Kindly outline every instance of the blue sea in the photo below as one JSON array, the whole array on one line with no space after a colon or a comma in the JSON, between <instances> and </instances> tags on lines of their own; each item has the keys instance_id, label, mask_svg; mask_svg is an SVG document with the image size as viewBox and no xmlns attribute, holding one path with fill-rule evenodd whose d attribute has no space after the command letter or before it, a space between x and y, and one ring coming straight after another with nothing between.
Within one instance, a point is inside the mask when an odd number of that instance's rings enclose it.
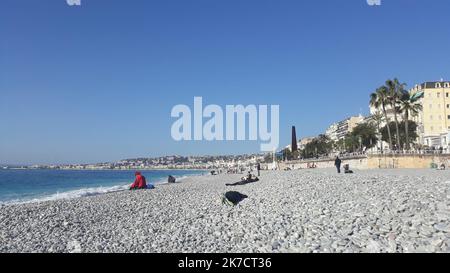
<instances>
[{"instance_id":1,"label":"blue sea","mask_svg":"<svg viewBox=\"0 0 450 273\"><path fill-rule=\"evenodd\" d=\"M66 198L72 198L106 193L125 190L129 187L134 180L134 171L122 170L49 170L9 170L0 170L0 204L9 204L51 200ZM189 176L206 174L206 171L188 170L150 170L141 172L146 178L148 184L153 184L166 183L169 174L177 178L177 182Z\"/></svg>"}]
</instances>

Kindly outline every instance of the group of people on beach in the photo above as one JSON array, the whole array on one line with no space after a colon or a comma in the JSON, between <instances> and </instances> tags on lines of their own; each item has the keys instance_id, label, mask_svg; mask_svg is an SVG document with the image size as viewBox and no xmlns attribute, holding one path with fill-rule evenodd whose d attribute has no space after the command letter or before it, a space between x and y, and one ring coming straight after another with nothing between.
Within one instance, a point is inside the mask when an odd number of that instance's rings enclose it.
<instances>
[{"instance_id":1,"label":"group of people on beach","mask_svg":"<svg viewBox=\"0 0 450 273\"><path fill-rule=\"evenodd\" d=\"M137 171L135 173L135 180L130 187L129 190L153 189L154 188L151 184L147 185L147 182L145 176L143 176L141 172ZM231 205L235 205L248 196L242 194L238 192L231 191L224 194L222 198L223 203ZM241 181L231 184L226 184L226 186L235 186L244 185L249 183L253 183L259 181L258 177L260 174L261 167L258 162L257 168L258 176L253 175L250 170L247 175L241 178ZM168 179L168 183L175 183L176 179L173 176L169 175Z\"/></svg>"},{"instance_id":2,"label":"group of people on beach","mask_svg":"<svg viewBox=\"0 0 450 273\"><path fill-rule=\"evenodd\" d=\"M141 172L137 171L135 173L135 180L132 184L129 189L132 190L144 189L153 188L153 186L148 186L146 180L145 176L142 175ZM241 181L231 184L225 184L228 186L232 186L243 185L249 183L253 183L259 181L259 179L261 167L260 163L258 163L256 167L258 175L258 176L253 175L252 175L250 171L248 172L247 176L241 178ZM334 164L337 169L337 173L341 173L341 168L342 160L337 156L335 160L335 164ZM349 168L349 164L345 164L347 165L344 165L344 169L345 173L353 173ZM168 179L168 183L175 183L176 179L173 176L169 175Z\"/></svg>"},{"instance_id":3,"label":"group of people on beach","mask_svg":"<svg viewBox=\"0 0 450 273\"><path fill-rule=\"evenodd\" d=\"M136 171L135 174L135 180L130 187L129 190L149 189L153 189L154 187L154 186L150 184L148 186L147 183L146 178L138 171ZM171 175L169 175L168 178L168 183L176 183L176 178Z\"/></svg>"},{"instance_id":4,"label":"group of people on beach","mask_svg":"<svg viewBox=\"0 0 450 273\"><path fill-rule=\"evenodd\" d=\"M240 167L229 168L226 170L226 174L239 174L244 173L246 169L244 167L240 166ZM259 163L257 163L256 166L256 170L258 173L258 177L260 174L261 168L261 164ZM211 172L212 175L222 174L222 170L218 170L220 171L213 171L216 173L214 174ZM253 171L253 168L250 168L250 171Z\"/></svg>"}]
</instances>

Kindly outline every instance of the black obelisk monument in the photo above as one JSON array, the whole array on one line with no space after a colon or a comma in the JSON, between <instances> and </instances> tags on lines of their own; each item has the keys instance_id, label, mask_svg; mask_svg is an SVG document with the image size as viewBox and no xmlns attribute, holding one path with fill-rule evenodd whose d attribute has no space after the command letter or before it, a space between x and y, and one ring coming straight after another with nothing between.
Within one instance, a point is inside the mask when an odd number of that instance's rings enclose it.
<instances>
[{"instance_id":1,"label":"black obelisk monument","mask_svg":"<svg viewBox=\"0 0 450 273\"><path fill-rule=\"evenodd\" d=\"M297 143L296 132L295 126L292 126L292 137L291 150L292 152L296 152L298 149Z\"/></svg>"}]
</instances>

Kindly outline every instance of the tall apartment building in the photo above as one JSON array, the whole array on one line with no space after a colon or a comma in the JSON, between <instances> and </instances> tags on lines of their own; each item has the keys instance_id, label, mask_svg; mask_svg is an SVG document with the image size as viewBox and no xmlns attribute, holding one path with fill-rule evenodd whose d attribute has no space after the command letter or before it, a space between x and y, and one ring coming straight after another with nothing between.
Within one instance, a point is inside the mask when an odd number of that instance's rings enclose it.
<instances>
[{"instance_id":1,"label":"tall apartment building","mask_svg":"<svg viewBox=\"0 0 450 273\"><path fill-rule=\"evenodd\" d=\"M442 147L445 149L449 149L450 135L450 82L441 81L439 82L427 82L417 85L410 90L410 94L422 105L422 110L417 117L413 117L413 119L418 125L419 142L430 147Z\"/></svg>"},{"instance_id":2,"label":"tall apartment building","mask_svg":"<svg viewBox=\"0 0 450 273\"><path fill-rule=\"evenodd\" d=\"M361 122L364 120L364 116L358 115L360 116L354 116L333 124L327 129L326 134L329 138L335 141L339 140L344 139L347 134L352 132L355 127Z\"/></svg>"},{"instance_id":3,"label":"tall apartment building","mask_svg":"<svg viewBox=\"0 0 450 273\"><path fill-rule=\"evenodd\" d=\"M326 130L325 135L331 140L336 141L338 140L337 131L338 127L338 123L334 123Z\"/></svg>"}]
</instances>

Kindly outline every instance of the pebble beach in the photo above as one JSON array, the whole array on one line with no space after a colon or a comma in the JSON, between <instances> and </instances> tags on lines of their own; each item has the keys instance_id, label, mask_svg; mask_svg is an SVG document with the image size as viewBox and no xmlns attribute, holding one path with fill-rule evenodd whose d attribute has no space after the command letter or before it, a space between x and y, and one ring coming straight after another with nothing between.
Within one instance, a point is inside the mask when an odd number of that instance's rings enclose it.
<instances>
[{"instance_id":1,"label":"pebble beach","mask_svg":"<svg viewBox=\"0 0 450 273\"><path fill-rule=\"evenodd\" d=\"M190 252L225 253L234 252L269 253L287 252L304 253L343 253L450 252L450 171L422 170L358 170L353 174L338 174L332 169L303 170L262 172L260 182L228 188L225 183L237 182L242 175L225 175L190 177L180 183L158 185L154 190L125 191L86 197L33 203L0 206L0 252L145 252L156 253ZM228 191L237 191L248 196L235 207L222 204L221 195Z\"/></svg>"}]
</instances>

